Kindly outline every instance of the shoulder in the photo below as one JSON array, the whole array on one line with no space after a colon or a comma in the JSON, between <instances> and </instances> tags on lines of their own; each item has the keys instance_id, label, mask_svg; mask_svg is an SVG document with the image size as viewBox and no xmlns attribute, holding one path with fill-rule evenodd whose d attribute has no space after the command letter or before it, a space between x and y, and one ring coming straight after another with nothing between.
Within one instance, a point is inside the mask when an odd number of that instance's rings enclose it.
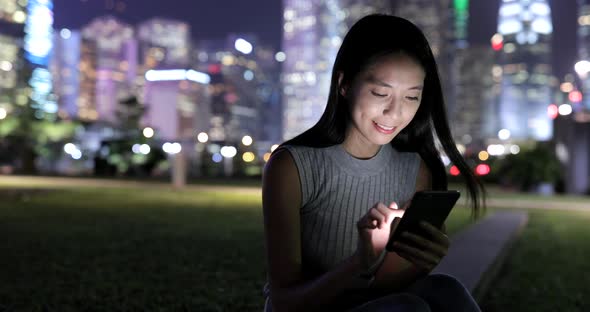
<instances>
[{"instance_id":1,"label":"shoulder","mask_svg":"<svg viewBox=\"0 0 590 312\"><path fill-rule=\"evenodd\" d=\"M291 178L295 173L294 177L297 177L297 169L296 164L294 158L294 151L292 146L286 146L280 148L272 154L264 168L264 177L267 177L275 179L283 177L284 178Z\"/></svg>"}]
</instances>

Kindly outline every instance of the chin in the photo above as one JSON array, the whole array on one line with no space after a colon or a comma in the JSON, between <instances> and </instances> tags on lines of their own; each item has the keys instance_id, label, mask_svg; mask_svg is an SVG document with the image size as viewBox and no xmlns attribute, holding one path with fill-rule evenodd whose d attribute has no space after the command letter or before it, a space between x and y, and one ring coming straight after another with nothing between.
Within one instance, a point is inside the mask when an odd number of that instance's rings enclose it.
<instances>
[{"instance_id":1,"label":"chin","mask_svg":"<svg viewBox=\"0 0 590 312\"><path fill-rule=\"evenodd\" d=\"M396 137L397 133L394 134L386 136L382 135L374 135L372 136L370 141L374 144L379 145L383 145L388 144Z\"/></svg>"}]
</instances>

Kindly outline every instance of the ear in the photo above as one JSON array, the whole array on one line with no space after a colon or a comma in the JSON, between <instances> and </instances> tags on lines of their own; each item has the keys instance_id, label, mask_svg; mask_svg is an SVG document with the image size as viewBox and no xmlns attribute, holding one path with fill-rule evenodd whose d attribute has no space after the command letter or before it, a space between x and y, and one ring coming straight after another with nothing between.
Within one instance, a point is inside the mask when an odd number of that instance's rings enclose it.
<instances>
[{"instance_id":1,"label":"ear","mask_svg":"<svg viewBox=\"0 0 590 312\"><path fill-rule=\"evenodd\" d=\"M348 86L342 84L344 74L341 71L337 73L338 77L338 91L341 96L346 97L347 92L348 90Z\"/></svg>"}]
</instances>

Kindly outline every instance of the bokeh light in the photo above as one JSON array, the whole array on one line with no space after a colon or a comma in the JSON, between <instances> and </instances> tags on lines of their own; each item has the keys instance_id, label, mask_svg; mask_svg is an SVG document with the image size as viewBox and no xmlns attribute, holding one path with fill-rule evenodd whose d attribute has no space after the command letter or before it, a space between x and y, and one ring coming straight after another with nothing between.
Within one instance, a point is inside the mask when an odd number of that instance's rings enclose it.
<instances>
[{"instance_id":1,"label":"bokeh light","mask_svg":"<svg viewBox=\"0 0 590 312\"><path fill-rule=\"evenodd\" d=\"M506 140L510 138L511 134L511 132L507 129L501 129L498 133L498 138L502 140Z\"/></svg>"},{"instance_id":2,"label":"bokeh light","mask_svg":"<svg viewBox=\"0 0 590 312\"><path fill-rule=\"evenodd\" d=\"M556 119L559 113L558 112L558 106L554 104L550 104L547 108L547 112L548 116L552 119Z\"/></svg>"},{"instance_id":3,"label":"bokeh light","mask_svg":"<svg viewBox=\"0 0 590 312\"><path fill-rule=\"evenodd\" d=\"M204 132L202 132L197 135L197 140L201 143L206 143L208 140L208 134Z\"/></svg>"},{"instance_id":4,"label":"bokeh light","mask_svg":"<svg viewBox=\"0 0 590 312\"><path fill-rule=\"evenodd\" d=\"M489 153L486 151L480 151L478 154L478 158L483 161L485 161L489 159Z\"/></svg>"},{"instance_id":5,"label":"bokeh light","mask_svg":"<svg viewBox=\"0 0 590 312\"><path fill-rule=\"evenodd\" d=\"M564 116L569 115L572 113L572 106L568 104L563 104L559 106L558 110L559 114Z\"/></svg>"},{"instance_id":6,"label":"bokeh light","mask_svg":"<svg viewBox=\"0 0 590 312\"><path fill-rule=\"evenodd\" d=\"M242 138L242 144L244 144L246 146L250 146L253 142L253 141L252 137L251 137L247 135Z\"/></svg>"},{"instance_id":7,"label":"bokeh light","mask_svg":"<svg viewBox=\"0 0 590 312\"><path fill-rule=\"evenodd\" d=\"M232 158L237 154L237 150L235 147L231 146L223 146L220 151L221 155L224 157L228 158Z\"/></svg>"},{"instance_id":8,"label":"bokeh light","mask_svg":"<svg viewBox=\"0 0 590 312\"><path fill-rule=\"evenodd\" d=\"M148 138L152 138L154 135L154 131L151 127L147 127L143 129L143 133L144 137Z\"/></svg>"},{"instance_id":9,"label":"bokeh light","mask_svg":"<svg viewBox=\"0 0 590 312\"><path fill-rule=\"evenodd\" d=\"M250 162L254 161L255 157L254 153L250 152L246 152L242 155L242 159L246 162Z\"/></svg>"},{"instance_id":10,"label":"bokeh light","mask_svg":"<svg viewBox=\"0 0 590 312\"><path fill-rule=\"evenodd\" d=\"M489 165L485 164L479 164L478 166L477 164L475 171L477 175L483 176L489 174L491 170Z\"/></svg>"}]
</instances>

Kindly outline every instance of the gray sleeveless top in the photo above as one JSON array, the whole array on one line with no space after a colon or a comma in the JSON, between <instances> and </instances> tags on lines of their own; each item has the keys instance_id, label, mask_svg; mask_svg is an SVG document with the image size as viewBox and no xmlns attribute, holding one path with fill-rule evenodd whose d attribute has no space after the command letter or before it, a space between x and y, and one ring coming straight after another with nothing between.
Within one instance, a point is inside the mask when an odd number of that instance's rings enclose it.
<instances>
[{"instance_id":1,"label":"gray sleeveless top","mask_svg":"<svg viewBox=\"0 0 590 312\"><path fill-rule=\"evenodd\" d=\"M301 146L284 146L291 154L298 170L301 185L302 199L300 211L302 262L303 272L306 278L313 278L329 271L356 251L358 237L356 223L377 201L387 205L395 200L400 208L412 197L415 190L416 179L421 159L417 153L399 152L389 144L384 144L373 158L365 160L357 159L347 153L340 144L324 148L316 148Z\"/></svg>"}]
</instances>

